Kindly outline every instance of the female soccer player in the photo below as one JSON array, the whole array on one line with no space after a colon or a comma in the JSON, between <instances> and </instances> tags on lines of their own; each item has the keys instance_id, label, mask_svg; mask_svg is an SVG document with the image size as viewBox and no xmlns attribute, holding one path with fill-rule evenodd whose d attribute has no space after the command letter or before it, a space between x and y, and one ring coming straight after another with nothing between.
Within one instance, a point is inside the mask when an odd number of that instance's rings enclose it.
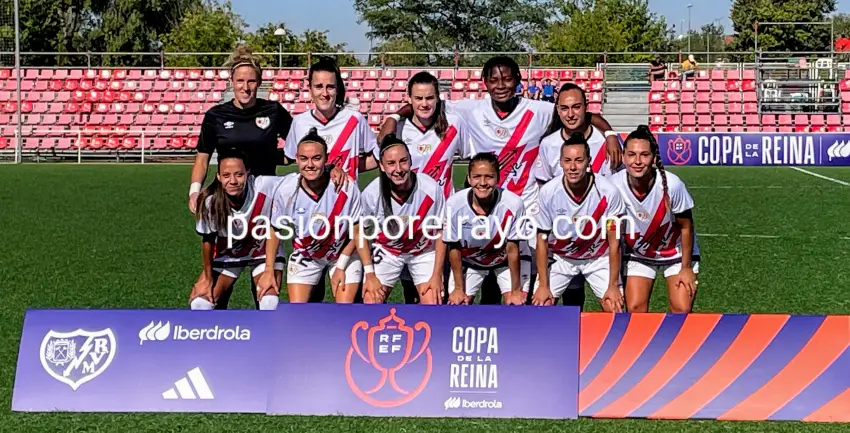
<instances>
[{"instance_id":1,"label":"female soccer player","mask_svg":"<svg viewBox=\"0 0 850 433\"><path fill-rule=\"evenodd\" d=\"M295 116L285 143L284 151L287 158L295 160L297 151L297 144L311 129L315 128L328 145L328 163L341 168L353 179L357 179L360 166L361 154L367 154L366 159L373 158L377 144L377 139L366 118L359 112L346 107L344 82L336 63L331 59L322 59L312 65L308 72L309 91L315 108Z\"/></svg>"},{"instance_id":2,"label":"female soccer player","mask_svg":"<svg viewBox=\"0 0 850 433\"><path fill-rule=\"evenodd\" d=\"M296 162L300 171L283 177L273 199L272 224L276 231L290 233L281 235L286 239L294 234L293 251L289 258L287 277L288 300L293 303L308 302L313 288L321 278L326 268L330 268L329 274L334 297L337 303L353 303L362 277L363 263L371 268L371 255L368 244L357 245L356 241L361 213L360 193L355 183L348 183L339 193L332 187L330 176L324 166L327 162L327 144L314 127L296 146ZM279 279L270 272L264 272L257 286L260 291L279 290ZM281 240L276 236L271 236L267 242L267 252L278 250ZM373 288L380 289L379 284L373 278L367 278L367 291ZM359 256L351 257L356 248Z\"/></svg>"},{"instance_id":3,"label":"female soccer player","mask_svg":"<svg viewBox=\"0 0 850 433\"><path fill-rule=\"evenodd\" d=\"M472 304L485 278L491 271L496 277L505 305L525 305L524 291L528 291L528 282L530 271L530 258L526 242L520 242L520 225L525 214L523 202L519 196L497 186L499 182L499 166L497 157L490 153L479 153L472 158L469 164L468 181L470 187L453 194L447 201L443 227L443 240L449 249L449 259L451 266L449 284L454 284L448 299L449 304Z\"/></svg>"},{"instance_id":4,"label":"female soccer player","mask_svg":"<svg viewBox=\"0 0 850 433\"><path fill-rule=\"evenodd\" d=\"M532 299L533 305L554 305L556 298L560 297L568 287L571 280L578 275L583 275L600 301L602 308L608 312L622 312L623 302L619 273L621 260L618 237L620 220L626 211L619 190L604 178L588 172L588 167L592 162L589 146L583 134L579 132L570 137L562 146L560 159L564 175L548 182L540 190L540 212L537 217L538 226L537 257L537 279ZM552 248L554 262L549 269L548 250Z\"/></svg>"},{"instance_id":5,"label":"female soccer player","mask_svg":"<svg viewBox=\"0 0 850 433\"><path fill-rule=\"evenodd\" d=\"M654 136L644 124L626 138L624 158L626 169L614 175L611 179L625 198L626 209L632 226L625 235L625 292L629 312L647 312L651 292L657 273L661 270L666 280L669 297L669 308L671 313L689 313L692 309L698 283L697 276L699 269L699 252L692 214L694 202L685 185L676 175L665 171Z\"/></svg>"},{"instance_id":6,"label":"female soccer player","mask_svg":"<svg viewBox=\"0 0 850 433\"><path fill-rule=\"evenodd\" d=\"M257 307L262 310L275 310L278 303L277 293L257 292L257 283L266 268L273 279L280 280L285 259L283 249L267 249L265 238L260 233L262 228L257 229L259 237L254 237L255 227L262 222L256 217L268 219L271 215L272 199L281 179L275 176L253 176L247 168L244 156L235 151L224 151L219 154L216 178L199 194L196 231L202 236L203 269L190 294L190 307L194 310L226 309L235 281L246 267L251 270L252 287ZM267 262L266 257L267 252L271 254Z\"/></svg>"},{"instance_id":7,"label":"female soccer player","mask_svg":"<svg viewBox=\"0 0 850 433\"><path fill-rule=\"evenodd\" d=\"M430 177L414 173L411 168L411 156L406 144L394 134L388 134L381 144L379 177L372 181L364 190L362 195L363 215L372 216L370 234L374 237L373 252L374 272L383 287L379 296L369 301L364 293L364 302L384 303L398 280L402 270L406 266L417 289L422 304L438 304L442 302L443 280L443 268L445 260L445 246L441 238L441 219L445 200L441 186Z\"/></svg>"},{"instance_id":8,"label":"female soccer player","mask_svg":"<svg viewBox=\"0 0 850 433\"><path fill-rule=\"evenodd\" d=\"M191 184L189 192L189 207L193 214L196 210L197 198L206 177L211 155L224 149L235 148L241 149L245 153L247 167L254 176L269 175L274 176L278 165L284 164L283 156L277 149L278 138L285 138L289 132L292 121L290 113L279 103L257 98L257 92L262 82L262 71L257 60L247 46L240 45L230 57L230 82L234 95L233 99L210 108L204 116L197 147L197 153L191 173Z\"/></svg>"}]
</instances>

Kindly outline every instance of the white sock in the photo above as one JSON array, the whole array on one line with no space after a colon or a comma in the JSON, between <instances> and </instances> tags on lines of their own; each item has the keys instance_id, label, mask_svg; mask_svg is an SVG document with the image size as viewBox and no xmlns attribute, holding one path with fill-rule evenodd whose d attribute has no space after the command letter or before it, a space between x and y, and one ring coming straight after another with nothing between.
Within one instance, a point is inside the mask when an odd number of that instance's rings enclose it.
<instances>
[{"instance_id":1,"label":"white sock","mask_svg":"<svg viewBox=\"0 0 850 433\"><path fill-rule=\"evenodd\" d=\"M265 295L260 301L259 306L261 310L276 310L279 303L279 297L275 295Z\"/></svg>"},{"instance_id":2,"label":"white sock","mask_svg":"<svg viewBox=\"0 0 850 433\"><path fill-rule=\"evenodd\" d=\"M201 297L197 297L191 301L190 306L190 310L214 310L214 305L207 300Z\"/></svg>"}]
</instances>

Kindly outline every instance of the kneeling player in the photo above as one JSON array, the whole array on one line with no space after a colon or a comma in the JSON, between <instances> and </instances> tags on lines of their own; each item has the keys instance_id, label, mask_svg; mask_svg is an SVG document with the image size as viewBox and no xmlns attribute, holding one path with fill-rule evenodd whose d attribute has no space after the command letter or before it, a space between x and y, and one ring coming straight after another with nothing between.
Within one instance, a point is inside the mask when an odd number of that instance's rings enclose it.
<instances>
[{"instance_id":1,"label":"kneeling player","mask_svg":"<svg viewBox=\"0 0 850 433\"><path fill-rule=\"evenodd\" d=\"M669 298L669 308L672 313L691 313L697 287L697 274L699 270L699 250L692 216L693 200L683 182L673 173L665 172L655 138L646 126L642 126L626 137L624 159L626 169L614 175L611 179L624 196L627 213L634 222L634 226L625 237L625 254L626 298L629 312L647 312L652 288L658 272L662 272L666 280Z\"/></svg>"},{"instance_id":2,"label":"kneeling player","mask_svg":"<svg viewBox=\"0 0 850 433\"><path fill-rule=\"evenodd\" d=\"M443 229L443 240L449 248L449 260L451 267L449 284L453 284L448 300L449 304L472 304L486 276L492 272L495 276L505 304L524 305L523 287L527 291L531 264L527 243L520 240L518 232L524 215L524 204L519 196L505 189L499 188L499 167L497 157L491 153L480 153L471 158L467 182L471 186L454 194L447 200ZM521 261L521 247L526 259Z\"/></svg>"},{"instance_id":3,"label":"kneeling player","mask_svg":"<svg viewBox=\"0 0 850 433\"><path fill-rule=\"evenodd\" d=\"M537 218L538 226L537 258L538 276L532 300L534 305L554 305L554 301L563 294L574 277L583 275L606 312L621 312L623 308L623 298L619 275L621 261L618 237L618 221L626 212L619 190L607 180L588 171L591 160L589 145L582 133L575 133L563 144L560 155L564 175L547 182L540 190L540 212ZM548 270L548 251L551 247L555 261Z\"/></svg>"},{"instance_id":4,"label":"kneeling player","mask_svg":"<svg viewBox=\"0 0 850 433\"><path fill-rule=\"evenodd\" d=\"M434 179L426 175L418 175L411 170L411 158L407 145L394 134L388 134L381 143L379 159L380 175L364 189L362 196L364 227L370 215L373 227L364 229L369 230L375 238L373 248L374 273L382 285L382 290L369 298L369 293L364 293L364 303L382 303L386 301L393 287L400 277L402 270L406 265L418 292L422 304L442 304L443 280L443 267L445 260L445 245L441 240L440 224L445 200L442 188ZM372 267L363 267L368 276Z\"/></svg>"},{"instance_id":5,"label":"kneeling player","mask_svg":"<svg viewBox=\"0 0 850 433\"><path fill-rule=\"evenodd\" d=\"M360 193L355 182L348 182L340 191L336 191L331 184L330 175L325 167L327 160L327 144L314 128L297 144L296 157L299 172L284 176L273 199L272 224L279 232L289 231L290 235L283 234L284 239L294 234L292 253L289 258L287 277L288 296L291 303L308 302L313 287L321 280L323 272L328 268L334 297L337 303L353 303L361 281L363 267L361 260L370 266L371 260L368 245L358 249L359 256L351 257L357 247L356 240L361 213ZM259 290L277 289L277 281L272 274L265 272L260 281ZM281 240L276 236L272 236L267 243L267 250L277 249Z\"/></svg>"},{"instance_id":6,"label":"kneeling player","mask_svg":"<svg viewBox=\"0 0 850 433\"><path fill-rule=\"evenodd\" d=\"M236 151L226 152L219 155L216 178L199 194L196 231L203 237L202 244L203 269L190 294L190 306L192 310L226 309L235 282L245 268L250 269L252 277L252 290L257 308L264 310L275 310L278 303L278 293L258 292L257 286L260 277L266 269L273 280L280 281L285 259L283 249L268 249L260 227L255 238L254 229L258 223L257 217L269 219L271 212L271 199L281 179L275 176L252 176L246 168L244 157Z\"/></svg>"}]
</instances>

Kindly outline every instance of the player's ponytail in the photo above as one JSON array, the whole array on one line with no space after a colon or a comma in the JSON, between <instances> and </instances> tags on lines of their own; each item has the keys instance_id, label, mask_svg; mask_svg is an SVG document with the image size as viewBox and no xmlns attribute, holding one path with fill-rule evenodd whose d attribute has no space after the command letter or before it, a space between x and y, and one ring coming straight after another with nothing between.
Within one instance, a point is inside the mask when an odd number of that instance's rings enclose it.
<instances>
[{"instance_id":1,"label":"player's ponytail","mask_svg":"<svg viewBox=\"0 0 850 433\"><path fill-rule=\"evenodd\" d=\"M213 227L218 231L226 228L228 223L228 218L232 213L230 202L224 187L217 176L213 178L212 182L199 193L196 207L197 211L195 216L198 220L202 219L207 226ZM233 150L219 153L217 170L220 170L223 161L230 159L238 159L244 164L245 159L241 152ZM210 203L209 207L205 206L208 199Z\"/></svg>"},{"instance_id":2,"label":"player's ponytail","mask_svg":"<svg viewBox=\"0 0 850 433\"><path fill-rule=\"evenodd\" d=\"M445 112L445 105L439 94L439 80L427 71L417 72L409 81L407 90L408 96L412 96L412 90L414 85L421 84L433 86L436 97L436 105L434 115L434 132L443 140L448 129L448 123Z\"/></svg>"},{"instance_id":3,"label":"player's ponytail","mask_svg":"<svg viewBox=\"0 0 850 433\"><path fill-rule=\"evenodd\" d=\"M326 140L318 134L317 128L313 127L308 132L298 143L298 147L299 146L304 143L315 143L320 144L323 148L325 153L327 153L328 147Z\"/></svg>"},{"instance_id":4,"label":"player's ponytail","mask_svg":"<svg viewBox=\"0 0 850 433\"><path fill-rule=\"evenodd\" d=\"M384 171L380 169L379 178L379 183L381 195L381 199L384 210L384 217L392 215L391 196L392 182ZM386 151L391 148L397 146L403 146L408 151L406 143L398 137L397 137L395 133L390 133L384 137L381 143L379 157L382 161Z\"/></svg>"},{"instance_id":5,"label":"player's ponytail","mask_svg":"<svg viewBox=\"0 0 850 433\"><path fill-rule=\"evenodd\" d=\"M675 218L672 210L666 173L661 157L657 140L647 125L639 125L637 129L628 135L625 140L624 148L628 148L628 143L632 140L638 139L647 141L650 146L650 151L653 155L655 168L658 170L658 174L661 179L663 192L663 199L668 212L671 216L671 220L675 223Z\"/></svg>"}]
</instances>

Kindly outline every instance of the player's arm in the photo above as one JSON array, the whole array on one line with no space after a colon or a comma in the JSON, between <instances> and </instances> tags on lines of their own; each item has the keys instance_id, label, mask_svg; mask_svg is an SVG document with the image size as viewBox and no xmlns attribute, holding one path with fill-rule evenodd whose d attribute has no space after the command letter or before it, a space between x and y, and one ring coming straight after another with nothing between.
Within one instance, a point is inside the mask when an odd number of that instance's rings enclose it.
<instances>
[{"instance_id":1,"label":"player's arm","mask_svg":"<svg viewBox=\"0 0 850 433\"><path fill-rule=\"evenodd\" d=\"M511 296L521 296L521 284L520 280L521 268L519 249L519 245L517 241L509 240L506 245L506 251L509 271L511 276Z\"/></svg>"},{"instance_id":2,"label":"player's arm","mask_svg":"<svg viewBox=\"0 0 850 433\"><path fill-rule=\"evenodd\" d=\"M605 135L606 147L606 152L610 165L611 170L614 171L622 164L622 149L618 138L611 125L599 114L587 112L591 118L590 123Z\"/></svg>"},{"instance_id":3,"label":"player's arm","mask_svg":"<svg viewBox=\"0 0 850 433\"><path fill-rule=\"evenodd\" d=\"M386 297L382 284L375 274L371 251L370 243L361 227L361 224L354 225L354 238L357 251L363 265L364 276L363 297L364 303L383 303Z\"/></svg>"},{"instance_id":4,"label":"player's arm","mask_svg":"<svg viewBox=\"0 0 850 433\"><path fill-rule=\"evenodd\" d=\"M206 233L202 235L201 249L202 261L202 270L194 286L190 295L190 303L199 297L204 299L214 305L213 286L213 266L214 248L217 236L215 233Z\"/></svg>"},{"instance_id":5,"label":"player's arm","mask_svg":"<svg viewBox=\"0 0 850 433\"><path fill-rule=\"evenodd\" d=\"M532 288L533 293L532 300L533 305L552 305L554 300L552 296L549 281L548 257L549 247L548 243L550 234L554 229L555 222L552 217L543 196L539 196L539 211L536 216L537 228L536 262L539 286L536 291Z\"/></svg>"},{"instance_id":6,"label":"player's arm","mask_svg":"<svg viewBox=\"0 0 850 433\"><path fill-rule=\"evenodd\" d=\"M279 137L285 140L290 139L289 135L292 125L293 119L290 112L277 102L278 106L277 117L275 121L275 125L277 129L277 133ZM294 163L294 158L289 158L286 154L285 149L277 149L276 154L278 160L276 161L278 165L289 165Z\"/></svg>"},{"instance_id":7,"label":"player's arm","mask_svg":"<svg viewBox=\"0 0 850 433\"><path fill-rule=\"evenodd\" d=\"M611 220L606 224L607 230L607 238L609 253L609 280L608 291L603 299L603 304L607 303L611 311L619 313L624 311L624 300L620 292L619 283L622 257L621 258L619 233L623 227L615 222L618 220Z\"/></svg>"},{"instance_id":8,"label":"player's arm","mask_svg":"<svg viewBox=\"0 0 850 433\"><path fill-rule=\"evenodd\" d=\"M214 152L218 144L218 138L215 126L216 122L216 116L208 111L205 115L202 123L197 146L197 151L192 168L191 173L189 195L189 209L194 214L198 209L197 198L201 190L207 174L212 153Z\"/></svg>"},{"instance_id":9,"label":"player's arm","mask_svg":"<svg viewBox=\"0 0 850 433\"><path fill-rule=\"evenodd\" d=\"M378 167L378 163L377 159L374 154L375 153L365 153L360 155L359 160L359 170L361 173L370 171Z\"/></svg>"},{"instance_id":10,"label":"player's arm","mask_svg":"<svg viewBox=\"0 0 850 433\"><path fill-rule=\"evenodd\" d=\"M682 257L681 266L681 270L679 275L680 281L690 292L692 298L696 290L696 276L693 270L693 265L692 261L694 245L694 227L691 208L681 213L675 215L678 224L681 230Z\"/></svg>"},{"instance_id":11,"label":"player's arm","mask_svg":"<svg viewBox=\"0 0 850 433\"><path fill-rule=\"evenodd\" d=\"M459 242L445 243L448 250L448 259L454 281L449 283L454 285L449 290L449 296L448 303L454 305L467 304L467 297L465 287L465 280L463 270L462 257L462 253Z\"/></svg>"},{"instance_id":12,"label":"player's arm","mask_svg":"<svg viewBox=\"0 0 850 433\"><path fill-rule=\"evenodd\" d=\"M378 143L382 142L385 136L396 131L397 130L398 120L403 117L410 118L413 114L412 104L407 103L400 108L396 112L389 116L387 116L381 126L377 139Z\"/></svg>"}]
</instances>

